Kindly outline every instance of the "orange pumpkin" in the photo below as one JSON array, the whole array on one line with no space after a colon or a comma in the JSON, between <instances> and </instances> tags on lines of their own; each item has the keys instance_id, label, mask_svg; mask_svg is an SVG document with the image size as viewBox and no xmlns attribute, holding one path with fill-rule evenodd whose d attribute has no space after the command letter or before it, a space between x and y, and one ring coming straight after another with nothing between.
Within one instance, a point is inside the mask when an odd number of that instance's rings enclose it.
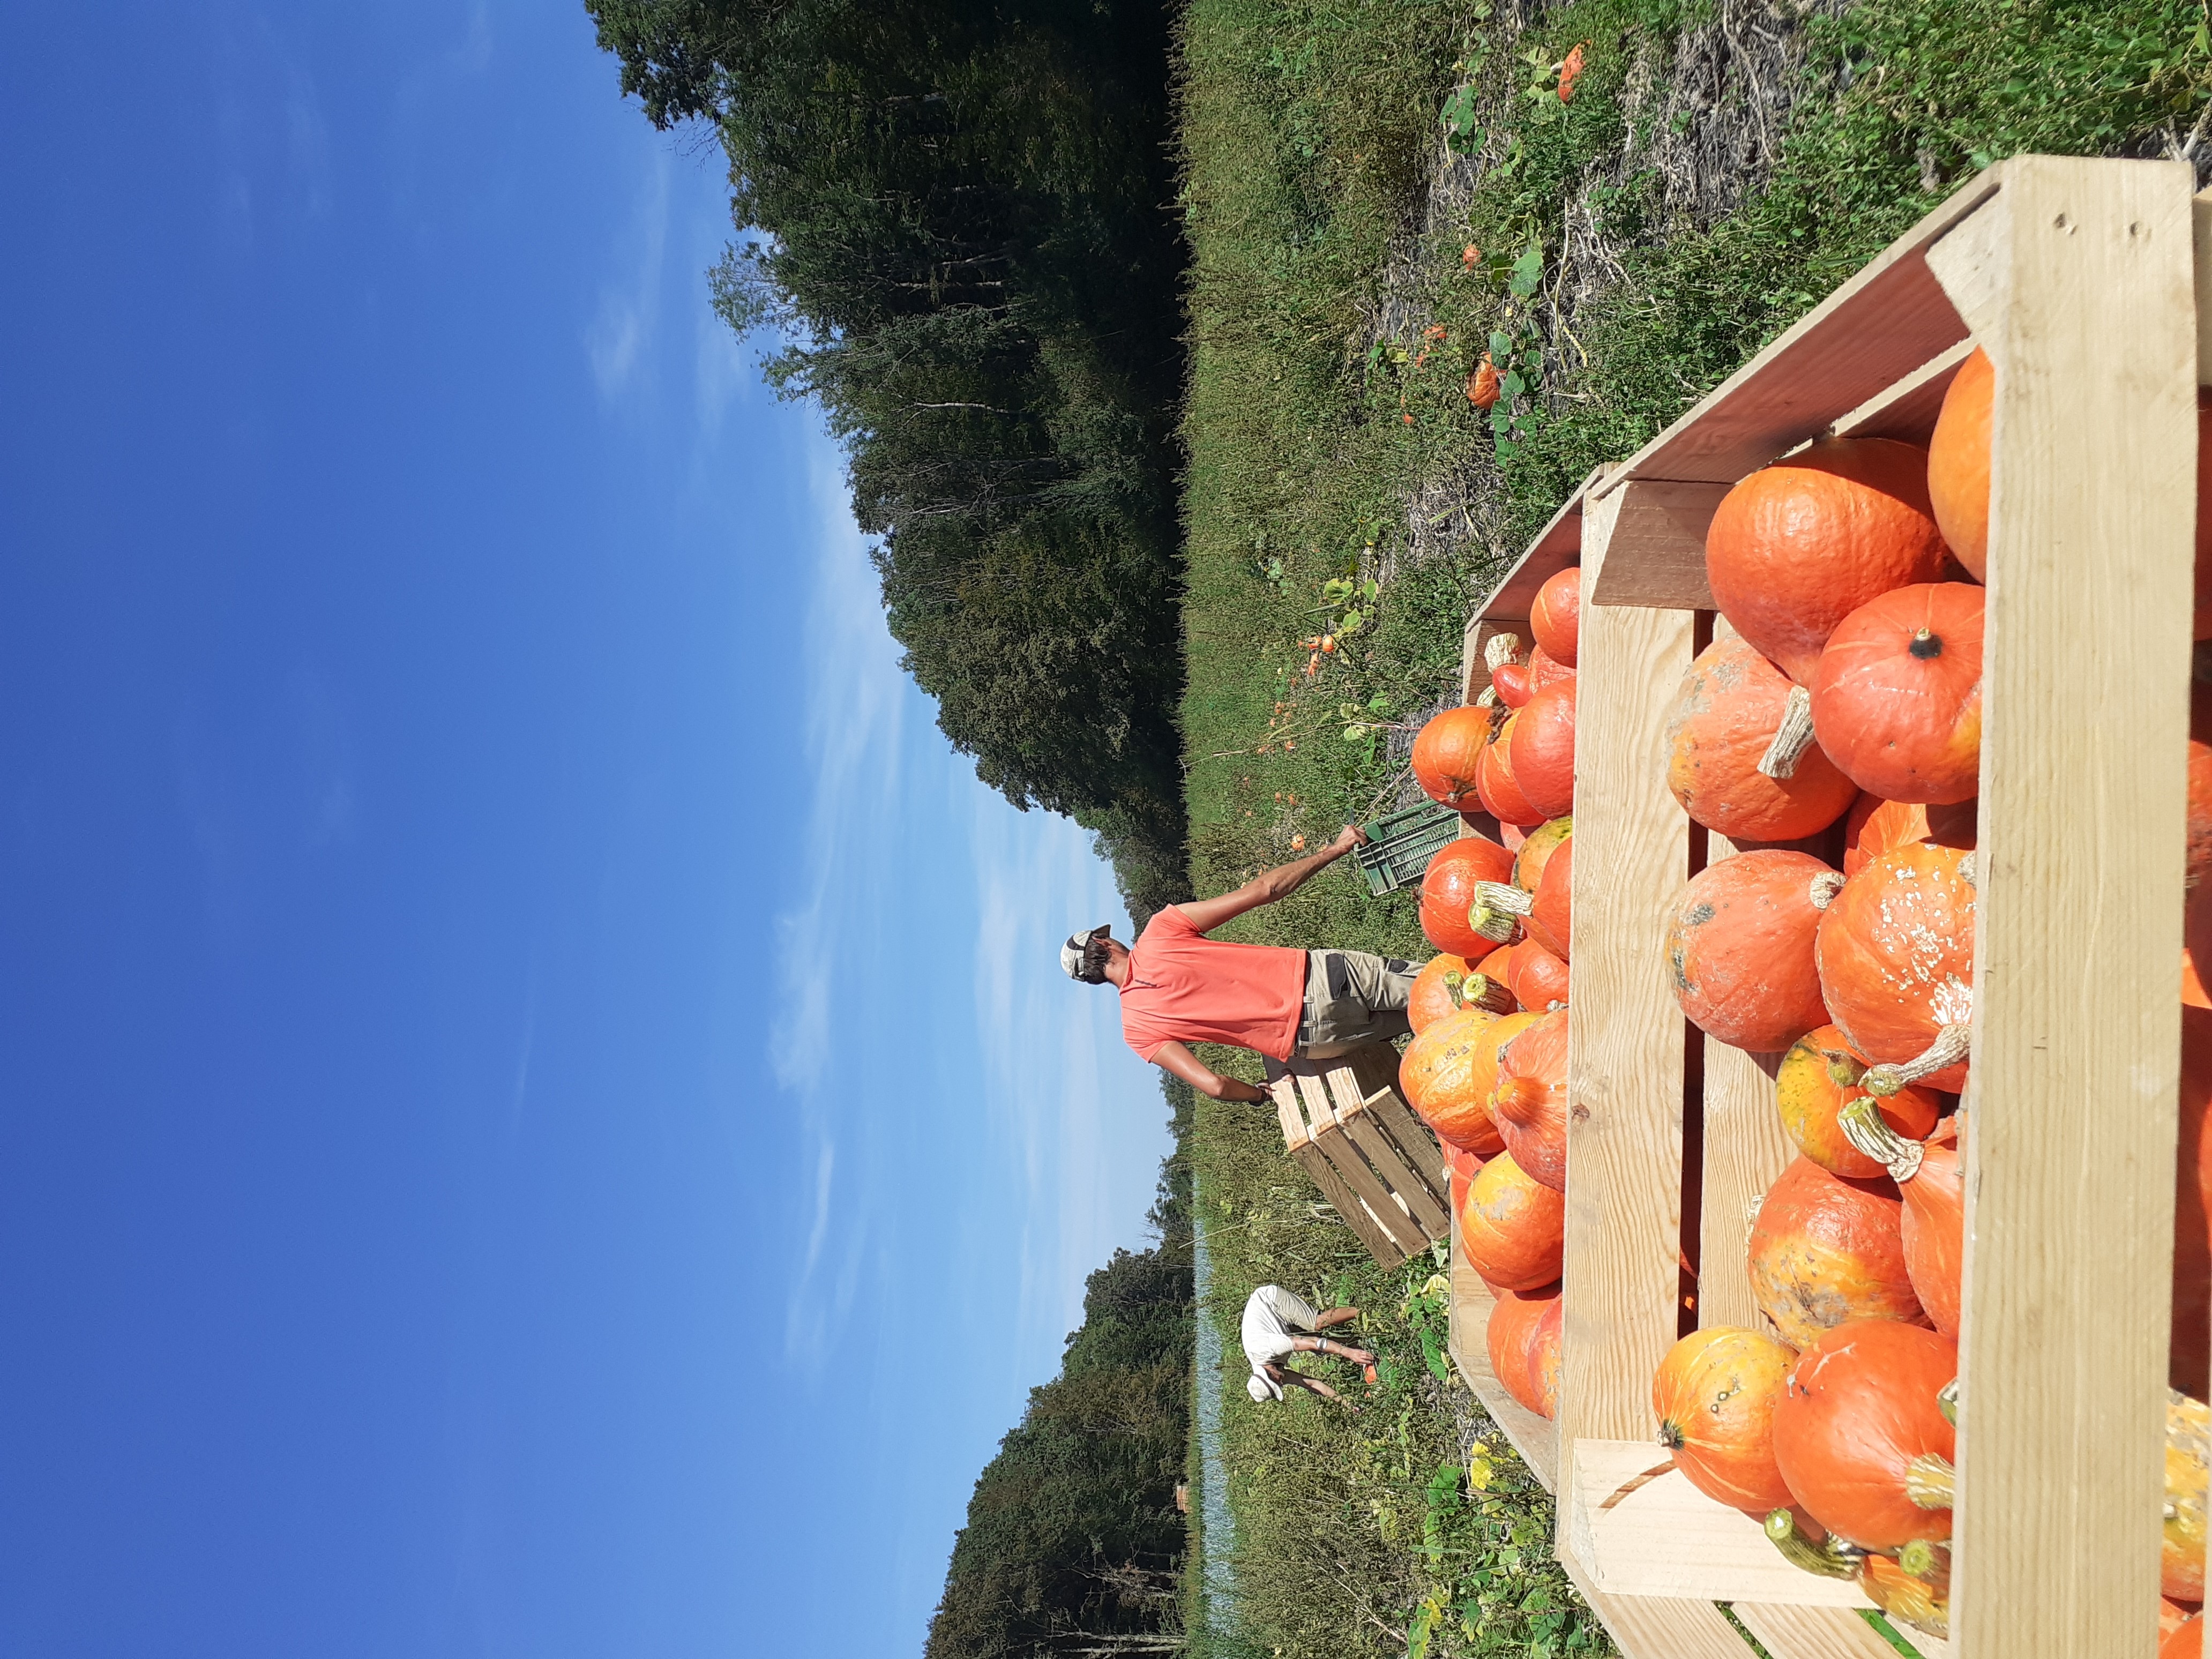
<instances>
[{"instance_id":1,"label":"orange pumpkin","mask_svg":"<svg viewBox=\"0 0 2212 1659\"><path fill-rule=\"evenodd\" d=\"M1714 600L1739 634L1798 684L1808 684L1830 634L1852 611L1892 588L1940 579L1946 550L1929 507L1926 451L1886 439L1838 439L1819 442L1744 478L1721 501L1706 535L1707 574Z\"/></svg>"},{"instance_id":2,"label":"orange pumpkin","mask_svg":"<svg viewBox=\"0 0 2212 1659\"><path fill-rule=\"evenodd\" d=\"M1571 678L1534 692L1526 706L1513 716L1509 758L1512 777L1530 805L1546 820L1569 814L1573 804L1574 747L1577 686Z\"/></svg>"},{"instance_id":3,"label":"orange pumpkin","mask_svg":"<svg viewBox=\"0 0 2212 1659\"><path fill-rule=\"evenodd\" d=\"M2192 738L2188 745L2187 779L2187 856L2185 890L2193 895L2203 884L2207 873L2212 873L2212 746Z\"/></svg>"},{"instance_id":4,"label":"orange pumpkin","mask_svg":"<svg viewBox=\"0 0 2212 1659\"><path fill-rule=\"evenodd\" d=\"M1415 977L1408 996L1407 1013L1413 1031L1418 1036L1437 1020L1459 1011L1462 1005L1455 993L1456 984L1474 970L1464 957L1452 953L1440 953L1425 963Z\"/></svg>"},{"instance_id":5,"label":"orange pumpkin","mask_svg":"<svg viewBox=\"0 0 2212 1659\"><path fill-rule=\"evenodd\" d=\"M1510 738L1522 715L1517 712L1508 716L1482 757L1478 775L1478 795L1483 807L1504 824L1535 825L1543 822L1546 816L1536 810L1522 791L1510 767Z\"/></svg>"},{"instance_id":6,"label":"orange pumpkin","mask_svg":"<svg viewBox=\"0 0 2212 1659\"><path fill-rule=\"evenodd\" d=\"M1749 1275L1754 1299L1785 1342L1802 1349L1822 1332L1854 1320L1883 1319L1921 1325L1929 1322L1914 1293L1903 1255L1901 1200L1892 1181L1844 1181L1801 1157L1792 1161L1762 1200L1749 1241Z\"/></svg>"},{"instance_id":7,"label":"orange pumpkin","mask_svg":"<svg viewBox=\"0 0 2212 1659\"><path fill-rule=\"evenodd\" d=\"M2208 1481L2207 1437L2212 1431L2212 1413L2203 1401L2169 1388L2164 1449L2165 1515L2161 1541L2160 1571L2162 1595L2183 1601L2201 1601L2203 1595L2206 1561Z\"/></svg>"},{"instance_id":8,"label":"orange pumpkin","mask_svg":"<svg viewBox=\"0 0 2212 1659\"><path fill-rule=\"evenodd\" d=\"M1947 392L1930 442L1927 486L1935 516L1960 563L1978 580L1986 580L1994 377L1993 364L1979 347L1961 363ZM2199 514L2196 535L2196 638L2212 637L2212 514ZM2200 500L2212 498L2212 404L2199 392L2197 490Z\"/></svg>"},{"instance_id":9,"label":"orange pumpkin","mask_svg":"<svg viewBox=\"0 0 2212 1659\"><path fill-rule=\"evenodd\" d=\"M1862 1590L1891 1620L1940 1638L1948 1638L1949 1546L1926 1540L1916 1540L1901 1547L1895 1557L1869 1553L1861 1561L1856 1579Z\"/></svg>"},{"instance_id":10,"label":"orange pumpkin","mask_svg":"<svg viewBox=\"0 0 2212 1659\"><path fill-rule=\"evenodd\" d=\"M1478 970L1489 978L1504 982L1510 988L1516 969L1515 965L1520 946L1516 943L1498 946L1487 951L1477 964Z\"/></svg>"},{"instance_id":11,"label":"orange pumpkin","mask_svg":"<svg viewBox=\"0 0 2212 1659\"><path fill-rule=\"evenodd\" d=\"M1940 582L1895 588L1857 609L1838 624L1823 652L1811 687L1814 728L1820 744L1850 778L1869 792L1892 801L1949 805L1972 799L1978 791L1984 589L1969 583Z\"/></svg>"},{"instance_id":12,"label":"orange pumpkin","mask_svg":"<svg viewBox=\"0 0 2212 1659\"><path fill-rule=\"evenodd\" d=\"M1554 685L1570 684L1575 679L1576 669L1555 659L1540 646L1531 651L1528 661L1530 696Z\"/></svg>"},{"instance_id":13,"label":"orange pumpkin","mask_svg":"<svg viewBox=\"0 0 2212 1659\"><path fill-rule=\"evenodd\" d=\"M1564 1298L1556 1299L1540 1319L1530 1343L1528 1358L1530 1390L1536 1402L1532 1409L1548 1420L1556 1420L1563 1360Z\"/></svg>"},{"instance_id":14,"label":"orange pumpkin","mask_svg":"<svg viewBox=\"0 0 2212 1659\"><path fill-rule=\"evenodd\" d=\"M1572 826L1572 817L1562 817L1550 820L1531 831L1516 855L1512 884L1532 895L1537 891L1542 874L1551 857L1571 836Z\"/></svg>"},{"instance_id":15,"label":"orange pumpkin","mask_svg":"<svg viewBox=\"0 0 2212 1659\"><path fill-rule=\"evenodd\" d=\"M1468 918L1469 925L1484 937L1497 939L1507 938L1516 926L1526 930L1527 939L1565 962L1568 960L1571 937L1572 841L1571 836L1556 846L1544 863L1543 875L1534 894L1511 884L1480 884Z\"/></svg>"},{"instance_id":16,"label":"orange pumpkin","mask_svg":"<svg viewBox=\"0 0 2212 1659\"><path fill-rule=\"evenodd\" d=\"M1533 1180L1509 1155L1502 1153L1488 1160L1469 1185L1466 1201L1459 1214L1460 1238L1469 1263L1489 1285L1511 1290L1533 1290L1559 1279L1563 1260L1564 1194Z\"/></svg>"},{"instance_id":17,"label":"orange pumpkin","mask_svg":"<svg viewBox=\"0 0 2212 1659\"><path fill-rule=\"evenodd\" d=\"M1897 1183L1903 1204L1900 1237L1906 1274L1917 1301L1937 1330L1955 1341L1960 1331L1964 1227L1964 1113L1955 1115L1921 1139L1900 1133L1889 1110L1892 1102L1863 1097L1841 1120L1843 1132L1866 1153L1881 1161L1883 1172ZM1878 1124L1869 1115L1879 1104L1884 1121Z\"/></svg>"},{"instance_id":18,"label":"orange pumpkin","mask_svg":"<svg viewBox=\"0 0 2212 1659\"><path fill-rule=\"evenodd\" d=\"M1936 1397L1957 1374L1956 1346L1938 1333L1887 1320L1855 1321L1822 1334L1802 1352L1772 1415L1773 1446L1778 1468L1797 1503L1826 1529L1868 1550L1893 1551L1915 1540L1942 1540L1949 1535L1955 1434Z\"/></svg>"},{"instance_id":19,"label":"orange pumpkin","mask_svg":"<svg viewBox=\"0 0 2212 1659\"><path fill-rule=\"evenodd\" d=\"M2156 1659L2203 1659L2203 1615L2199 1613L2189 1617L2163 1636Z\"/></svg>"},{"instance_id":20,"label":"orange pumpkin","mask_svg":"<svg viewBox=\"0 0 2212 1659\"><path fill-rule=\"evenodd\" d=\"M1977 803L1972 800L1951 805L1890 802L1871 794L1862 794L1846 818L1844 873L1853 877L1869 862L1886 853L1922 840L1970 851L1977 842Z\"/></svg>"},{"instance_id":21,"label":"orange pumpkin","mask_svg":"<svg viewBox=\"0 0 2212 1659\"><path fill-rule=\"evenodd\" d=\"M1540 1320L1561 1298L1557 1283L1524 1293L1508 1291L1498 1292L1486 1328L1486 1344L1492 1372L1517 1402L1532 1412L1540 1411L1540 1398L1534 1391L1530 1364L1531 1345Z\"/></svg>"},{"instance_id":22,"label":"orange pumpkin","mask_svg":"<svg viewBox=\"0 0 2212 1659\"><path fill-rule=\"evenodd\" d=\"M1759 770L1788 707L1792 685L1778 669L1739 637L1716 640L1689 665L1666 725L1669 789L1693 821L1738 842L1797 840L1823 830L1850 808L1857 790L1816 744L1802 750L1788 777L1771 777Z\"/></svg>"},{"instance_id":23,"label":"orange pumpkin","mask_svg":"<svg viewBox=\"0 0 2212 1659\"><path fill-rule=\"evenodd\" d=\"M1796 1354L1789 1346L1763 1333L1733 1327L1715 1327L1692 1333L1671 1348L1653 1377L1652 1404L1660 1443L1673 1453L1674 1465L1696 1488L1722 1504L1759 1516L1794 1501L1773 1460L1771 1419Z\"/></svg>"},{"instance_id":24,"label":"orange pumpkin","mask_svg":"<svg viewBox=\"0 0 2212 1659\"><path fill-rule=\"evenodd\" d=\"M1504 662L1492 669L1492 685L1499 702L1510 709L1517 709L1526 704L1530 693L1528 665L1523 663Z\"/></svg>"},{"instance_id":25,"label":"orange pumpkin","mask_svg":"<svg viewBox=\"0 0 2212 1659\"><path fill-rule=\"evenodd\" d=\"M2196 1615L2197 1609L2195 1606L2177 1601L2161 1595L2160 1615L2160 1634L2162 1641L2191 1618Z\"/></svg>"},{"instance_id":26,"label":"orange pumpkin","mask_svg":"<svg viewBox=\"0 0 2212 1659\"><path fill-rule=\"evenodd\" d=\"M1934 1064L1954 1036L1962 1039L1972 1016L1975 916L1972 852L1917 841L1881 854L1850 878L1820 916L1815 951L1820 988L1833 1020L1856 1052L1879 1064L1906 1068L1901 1080L1952 1093L1963 1090L1968 1068L1963 1048L1942 1064ZM1925 1057L1932 1070L1910 1064Z\"/></svg>"},{"instance_id":27,"label":"orange pumpkin","mask_svg":"<svg viewBox=\"0 0 2212 1659\"><path fill-rule=\"evenodd\" d=\"M1553 1004L1569 1001L1571 976L1568 964L1533 940L1525 940L1516 947L1509 987L1520 1006L1535 1012L1549 1011Z\"/></svg>"},{"instance_id":28,"label":"orange pumpkin","mask_svg":"<svg viewBox=\"0 0 2212 1659\"><path fill-rule=\"evenodd\" d=\"M1495 1085L1495 1043L1488 1038L1501 1018L1480 1008L1466 1008L1435 1021L1413 1040L1400 1060L1400 1092L1443 1142L1486 1158L1502 1150L1504 1144L1491 1115L1488 1098Z\"/></svg>"},{"instance_id":29,"label":"orange pumpkin","mask_svg":"<svg viewBox=\"0 0 2212 1659\"><path fill-rule=\"evenodd\" d=\"M1780 1052L1807 1031L1827 1023L1814 965L1814 943L1826 896L1842 878L1819 860L1802 853L1765 848L1736 854L1708 866L1685 886L1670 921L1666 957L1677 1000L1692 1023L1723 1042L1756 1053Z\"/></svg>"},{"instance_id":30,"label":"orange pumpkin","mask_svg":"<svg viewBox=\"0 0 2212 1659\"><path fill-rule=\"evenodd\" d=\"M1859 1085L1866 1067L1835 1025L1824 1025L1799 1038L1786 1053L1775 1076L1777 1108L1784 1129L1800 1153L1828 1172L1849 1179L1873 1179L1888 1173L1887 1163L1857 1149L1838 1124L1838 1114L1855 1101L1869 1098ZM1931 1093L1908 1087L1876 1103L1881 1116L1898 1135L1915 1140L1926 1137L1936 1125L1939 1105Z\"/></svg>"},{"instance_id":31,"label":"orange pumpkin","mask_svg":"<svg viewBox=\"0 0 2212 1659\"><path fill-rule=\"evenodd\" d=\"M1492 1114L1507 1151L1530 1176L1564 1193L1566 1187L1566 1159L1568 1015L1565 1010L1544 1014L1504 1044L1499 1053L1498 1079L1491 1100Z\"/></svg>"},{"instance_id":32,"label":"orange pumpkin","mask_svg":"<svg viewBox=\"0 0 2212 1659\"><path fill-rule=\"evenodd\" d=\"M1437 950L1469 958L1487 953L1492 943L1468 925L1468 912L1474 899L1477 883L1510 881L1513 856L1502 846L1482 836L1468 835L1447 844L1434 855L1424 875L1420 890L1419 919L1424 933Z\"/></svg>"},{"instance_id":33,"label":"orange pumpkin","mask_svg":"<svg viewBox=\"0 0 2212 1659\"><path fill-rule=\"evenodd\" d=\"M1529 621L1536 647L1559 665L1571 668L1577 665L1578 642L1581 581L1579 568L1571 568L1555 573L1541 585L1531 605Z\"/></svg>"},{"instance_id":34,"label":"orange pumpkin","mask_svg":"<svg viewBox=\"0 0 2212 1659\"><path fill-rule=\"evenodd\" d=\"M1492 736L1491 711L1471 703L1443 709L1426 721L1415 738L1410 757L1414 777L1429 797L1458 811L1471 811L1480 804L1477 785L1478 767Z\"/></svg>"}]
</instances>

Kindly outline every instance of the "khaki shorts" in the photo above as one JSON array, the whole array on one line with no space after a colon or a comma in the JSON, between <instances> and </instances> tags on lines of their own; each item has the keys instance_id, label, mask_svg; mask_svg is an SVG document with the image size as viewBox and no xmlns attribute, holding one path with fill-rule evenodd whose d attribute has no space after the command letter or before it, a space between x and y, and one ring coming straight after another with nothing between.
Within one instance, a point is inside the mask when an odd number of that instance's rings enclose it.
<instances>
[{"instance_id":1,"label":"khaki shorts","mask_svg":"<svg viewBox=\"0 0 2212 1659\"><path fill-rule=\"evenodd\" d=\"M1367 1043L1389 1041L1411 1030L1406 1011L1419 965L1364 952L1319 950L1310 951L1304 1006L1294 1055L1305 1059L1331 1059Z\"/></svg>"}]
</instances>

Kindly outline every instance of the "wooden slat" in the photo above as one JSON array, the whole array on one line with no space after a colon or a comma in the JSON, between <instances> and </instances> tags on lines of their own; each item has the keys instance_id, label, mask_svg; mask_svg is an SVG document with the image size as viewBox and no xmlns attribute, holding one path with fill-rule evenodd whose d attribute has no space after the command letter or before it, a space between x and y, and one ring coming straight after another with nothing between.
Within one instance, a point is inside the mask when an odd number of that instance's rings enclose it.
<instances>
[{"instance_id":1,"label":"wooden slat","mask_svg":"<svg viewBox=\"0 0 2212 1659\"><path fill-rule=\"evenodd\" d=\"M1577 744L1578 794L1571 945L1576 984L1570 1006L1570 1110L1563 1376L1559 1415L1562 1447L1577 1439L1644 1438L1651 1434L1649 1379L1676 1335L1686 1025L1659 963L1668 913L1688 872L1688 823L1656 774L1665 714L1692 654L1692 618L1688 612L1593 606L1583 613ZM1619 495L1593 501L1585 519L1584 570L1601 580Z\"/></svg>"},{"instance_id":2,"label":"wooden slat","mask_svg":"<svg viewBox=\"0 0 2212 1659\"><path fill-rule=\"evenodd\" d=\"M1448 1343L1452 1359L1470 1388L1532 1474L1548 1493L1557 1489L1556 1437L1553 1425L1513 1398L1495 1375L1487 1352L1487 1322L1496 1301L1479 1274L1463 1259L1454 1229L1450 1276L1452 1298Z\"/></svg>"},{"instance_id":3,"label":"wooden slat","mask_svg":"<svg viewBox=\"0 0 2212 1659\"><path fill-rule=\"evenodd\" d=\"M1394 1267L1405 1259L1407 1254L1389 1234L1376 1224L1359 1197L1348 1188L1335 1170L1323 1149L1315 1144L1300 1103L1297 1082L1279 1062L1268 1058L1265 1063L1268 1075L1267 1088L1275 1103L1289 1152L1379 1264Z\"/></svg>"},{"instance_id":4,"label":"wooden slat","mask_svg":"<svg viewBox=\"0 0 2212 1659\"><path fill-rule=\"evenodd\" d=\"M2195 295L2197 319L2198 380L2201 386L2212 386L2212 189L2200 194L2192 204L2192 214Z\"/></svg>"},{"instance_id":5,"label":"wooden slat","mask_svg":"<svg viewBox=\"0 0 2212 1659\"><path fill-rule=\"evenodd\" d=\"M1369 1167L1395 1200L1394 1207L1419 1231L1422 1245L1445 1234L1448 1224L1447 1209L1429 1191L1368 1109L1365 1102L1355 1100L1347 1108L1340 1105L1337 1121L1363 1154Z\"/></svg>"},{"instance_id":6,"label":"wooden slat","mask_svg":"<svg viewBox=\"0 0 2212 1659\"><path fill-rule=\"evenodd\" d=\"M1752 1296L1746 1265L1753 1203L1767 1191L1795 1155L1774 1104L1771 1069L1779 1057L1752 1055L1705 1036L1703 1168L1698 1319L1700 1327L1734 1326L1772 1332ZM1711 857L1726 856L1726 842L1716 836Z\"/></svg>"},{"instance_id":7,"label":"wooden slat","mask_svg":"<svg viewBox=\"0 0 2212 1659\"><path fill-rule=\"evenodd\" d=\"M1896 1650L1857 1612L1834 1608L1781 1606L1738 1600L1731 1609L1775 1659L1900 1659ZM1917 1632L1906 1632L1907 1638L1924 1643Z\"/></svg>"},{"instance_id":8,"label":"wooden slat","mask_svg":"<svg viewBox=\"0 0 2212 1659\"><path fill-rule=\"evenodd\" d=\"M2080 1659L2154 1651L2179 1036L2171 967L2179 945L2197 448L2195 313L2190 168L2185 163L2028 158L2005 164L2002 194L1936 246L1929 260L1998 368L1984 686L1978 935L1961 1387L1964 1397L1952 1636L1960 1659Z\"/></svg>"},{"instance_id":9,"label":"wooden slat","mask_svg":"<svg viewBox=\"0 0 2212 1659\"><path fill-rule=\"evenodd\" d=\"M1575 1443L1569 1481L1561 1496L1562 1521L1571 1552L1599 1590L1610 1595L1750 1600L1762 1602L1848 1608L1871 1605L1853 1583L1808 1573L1789 1563L1765 1536L1757 1521L1703 1494L1672 1466L1668 1454L1653 1438L1638 1441L1582 1439Z\"/></svg>"},{"instance_id":10,"label":"wooden slat","mask_svg":"<svg viewBox=\"0 0 2212 1659\"><path fill-rule=\"evenodd\" d=\"M1540 586L1554 574L1574 562L1581 544L1583 506L1594 487L1607 475L1605 467L1595 468L1568 498L1486 599L1474 608L1475 617L1526 618Z\"/></svg>"},{"instance_id":11,"label":"wooden slat","mask_svg":"<svg viewBox=\"0 0 2212 1659\"><path fill-rule=\"evenodd\" d=\"M1968 330L1922 259L1925 249L1991 196L2021 158L1998 164L1971 182L1626 463L1607 476L1601 495L1628 478L1731 483L1823 430L1966 336Z\"/></svg>"},{"instance_id":12,"label":"wooden slat","mask_svg":"<svg viewBox=\"0 0 2212 1659\"><path fill-rule=\"evenodd\" d=\"M1975 345L1971 338L1960 340L1837 422L1834 434L1843 437L1882 437L1923 445L1929 442L1944 397L1960 364L1970 356Z\"/></svg>"},{"instance_id":13,"label":"wooden slat","mask_svg":"<svg viewBox=\"0 0 2212 1659\"><path fill-rule=\"evenodd\" d=\"M1324 1079L1310 1070L1301 1068L1294 1073L1316 1144L1328 1157L1343 1182L1357 1194L1376 1224L1395 1242L1400 1261L1425 1247L1426 1237L1367 1164L1334 1109Z\"/></svg>"},{"instance_id":14,"label":"wooden slat","mask_svg":"<svg viewBox=\"0 0 2212 1659\"><path fill-rule=\"evenodd\" d=\"M1755 1659L1753 1650L1713 1602L1608 1595L1593 1589L1587 1575L1575 1560L1562 1557L1562 1565L1581 1595L1599 1615L1626 1659Z\"/></svg>"},{"instance_id":15,"label":"wooden slat","mask_svg":"<svg viewBox=\"0 0 2212 1659\"><path fill-rule=\"evenodd\" d=\"M1699 482L1631 481L1615 493L1619 512L1610 534L1603 571L1585 583L1590 604L1708 611L1714 608L1705 568L1705 537L1715 512L1729 485Z\"/></svg>"},{"instance_id":16,"label":"wooden slat","mask_svg":"<svg viewBox=\"0 0 2212 1659\"><path fill-rule=\"evenodd\" d=\"M1348 1059L1352 1077L1372 1119L1384 1129L1412 1170L1419 1178L1449 1222L1450 1211L1450 1185L1438 1139L1397 1091L1398 1054L1389 1044L1375 1044L1355 1051ZM1432 1237L1443 1237L1442 1227Z\"/></svg>"}]
</instances>

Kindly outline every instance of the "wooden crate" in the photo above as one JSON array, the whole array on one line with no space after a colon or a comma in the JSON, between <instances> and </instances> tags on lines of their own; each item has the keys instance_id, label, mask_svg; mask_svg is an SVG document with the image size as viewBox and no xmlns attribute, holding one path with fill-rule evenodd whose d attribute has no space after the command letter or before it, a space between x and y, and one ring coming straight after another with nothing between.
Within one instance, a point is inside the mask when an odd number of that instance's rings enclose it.
<instances>
[{"instance_id":1,"label":"wooden crate","mask_svg":"<svg viewBox=\"0 0 2212 1659\"><path fill-rule=\"evenodd\" d=\"M1525 628L1527 600L1547 576L1578 561L1582 574L1565 1345L1559 1424L1500 1423L1557 1468L1560 1556L1632 1656L1743 1657L1712 1604L1724 1601L1778 1659L1888 1652L1832 1584L1782 1566L1751 1520L1703 1498L1675 1474L1638 1483L1661 1461L1649 1401L1653 1370L1686 1327L1677 1249L1703 1266L1693 1319L1705 1324L1759 1324L1743 1266L1752 1206L1789 1161L1765 1060L1709 1041L1684 1021L1659 969L1667 914L1689 874L1733 849L1686 820L1664 787L1663 719L1682 672L1714 627L1702 542L1715 505L1735 480L1824 434L1925 439L1953 371L1976 340L2000 365L1987 606L1967 1249L1951 1650L1961 1659L2148 1659L2154 1651L2179 1029L2173 969L2180 942L2200 306L2192 234L2212 245L2184 163L2019 157L1984 172L1639 453L1586 483L1469 628L1470 667L1487 630ZM1480 1393L1486 1298L1473 1275L1455 1301L1454 1349Z\"/></svg>"},{"instance_id":2,"label":"wooden crate","mask_svg":"<svg viewBox=\"0 0 2212 1659\"><path fill-rule=\"evenodd\" d=\"M1389 1044L1376 1042L1335 1059L1266 1062L1268 1091L1276 1105L1287 1149L1382 1267L1394 1268L1450 1233L1449 1185L1437 1140L1397 1092L1397 1054Z\"/></svg>"}]
</instances>

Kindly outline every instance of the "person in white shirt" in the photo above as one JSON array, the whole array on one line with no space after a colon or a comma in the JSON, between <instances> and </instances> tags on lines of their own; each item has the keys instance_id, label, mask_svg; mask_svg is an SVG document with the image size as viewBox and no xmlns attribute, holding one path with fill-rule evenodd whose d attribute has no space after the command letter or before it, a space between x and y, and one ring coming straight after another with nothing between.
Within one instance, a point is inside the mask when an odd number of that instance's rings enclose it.
<instances>
[{"instance_id":1,"label":"person in white shirt","mask_svg":"<svg viewBox=\"0 0 2212 1659\"><path fill-rule=\"evenodd\" d=\"M1253 1291L1243 1310L1241 1324L1242 1344L1251 1367L1247 1392L1256 1403L1284 1399L1285 1387L1302 1387L1331 1401L1342 1400L1324 1381L1290 1370L1285 1363L1293 1352L1306 1352L1340 1357L1361 1366L1370 1384L1376 1381L1375 1357L1370 1351L1329 1340L1319 1333L1357 1317L1357 1307L1337 1307L1319 1315L1298 1296L1279 1285L1264 1285ZM1359 1407L1343 1401L1356 1413Z\"/></svg>"}]
</instances>

